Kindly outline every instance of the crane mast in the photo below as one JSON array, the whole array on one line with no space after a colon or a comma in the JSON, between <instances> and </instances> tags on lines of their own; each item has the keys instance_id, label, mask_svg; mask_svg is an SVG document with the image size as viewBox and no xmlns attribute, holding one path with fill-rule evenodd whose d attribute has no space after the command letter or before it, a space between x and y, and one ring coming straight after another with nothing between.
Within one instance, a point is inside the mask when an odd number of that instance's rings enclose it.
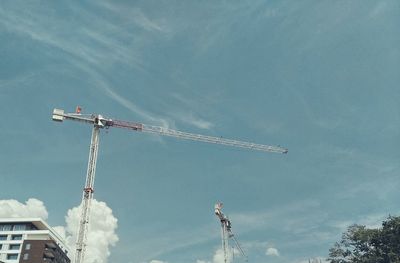
<instances>
[{"instance_id":1,"label":"crane mast","mask_svg":"<svg viewBox=\"0 0 400 263\"><path fill-rule=\"evenodd\" d=\"M279 146L272 146L247 142L204 135L185 132L162 127L127 121L117 120L106 118L99 114L81 114L81 110L78 106L75 113L66 113L61 109L54 109L52 117L53 121L61 122L65 120L71 120L93 125L89 156L85 187L83 191L81 209L81 213L76 246L75 259L74 263L83 263L84 261L88 229L89 225L91 202L93 198L96 166L99 143L99 137L100 129L106 128L107 129L111 127L129 129L135 131L155 134L183 139L223 145L261 151L268 152L281 153L286 154L288 150ZM224 241L223 239L223 246L228 246L228 238L233 236L229 226L224 222L223 229L223 237L229 237ZM243 253L239 245L239 250ZM230 220L225 221L230 223Z\"/></svg>"},{"instance_id":2,"label":"crane mast","mask_svg":"<svg viewBox=\"0 0 400 263\"><path fill-rule=\"evenodd\" d=\"M83 190L81 214L77 238L75 258L75 262L83 262L86 246L86 236L88 231L89 223L89 219L91 204L92 198L93 200L95 174L97 158L99 142L99 136L100 130L98 126L94 125L92 130L92 134L89 155L88 165L85 186Z\"/></svg>"},{"instance_id":3,"label":"crane mast","mask_svg":"<svg viewBox=\"0 0 400 263\"><path fill-rule=\"evenodd\" d=\"M247 257L239 242L238 241L232 231L232 226L230 221L228 217L227 217L222 213L222 209L223 205L221 202L217 202L214 207L214 211L216 215L220 221L221 225L221 233L222 247L224 258L224 263L230 263L231 261L229 251L230 253L229 240L230 239L232 239L240 253L244 258L247 263ZM231 253L234 254L234 248Z\"/></svg>"}]
</instances>

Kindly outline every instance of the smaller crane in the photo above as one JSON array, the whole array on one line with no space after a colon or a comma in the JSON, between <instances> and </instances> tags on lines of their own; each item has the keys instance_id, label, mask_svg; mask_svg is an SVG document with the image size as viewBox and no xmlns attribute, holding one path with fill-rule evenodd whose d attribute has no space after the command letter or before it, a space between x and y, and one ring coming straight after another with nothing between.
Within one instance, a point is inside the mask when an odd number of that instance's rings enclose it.
<instances>
[{"instance_id":1,"label":"smaller crane","mask_svg":"<svg viewBox=\"0 0 400 263\"><path fill-rule=\"evenodd\" d=\"M229 218L224 215L221 210L223 206L223 203L219 202L215 204L214 211L221 223L221 227L222 247L224 255L224 263L230 263L230 258L229 254L228 254L230 250L229 243L229 239L232 239L235 243L236 246L240 253L244 258L246 262L248 261L247 257L244 251L235 236L232 231L232 226L230 221ZM232 253L234 256L234 250L233 248Z\"/></svg>"}]
</instances>

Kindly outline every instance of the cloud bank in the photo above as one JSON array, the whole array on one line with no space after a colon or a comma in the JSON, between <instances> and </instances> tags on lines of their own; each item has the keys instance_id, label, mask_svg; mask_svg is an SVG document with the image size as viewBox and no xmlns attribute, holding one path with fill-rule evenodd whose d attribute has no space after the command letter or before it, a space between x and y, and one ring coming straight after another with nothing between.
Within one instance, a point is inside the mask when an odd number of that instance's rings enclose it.
<instances>
[{"instance_id":1,"label":"cloud bank","mask_svg":"<svg viewBox=\"0 0 400 263\"><path fill-rule=\"evenodd\" d=\"M33 198L29 198L24 204L12 199L6 200L0 200L0 217L6 218L29 217L38 217L44 220L48 219L48 213L42 201Z\"/></svg>"}]
</instances>

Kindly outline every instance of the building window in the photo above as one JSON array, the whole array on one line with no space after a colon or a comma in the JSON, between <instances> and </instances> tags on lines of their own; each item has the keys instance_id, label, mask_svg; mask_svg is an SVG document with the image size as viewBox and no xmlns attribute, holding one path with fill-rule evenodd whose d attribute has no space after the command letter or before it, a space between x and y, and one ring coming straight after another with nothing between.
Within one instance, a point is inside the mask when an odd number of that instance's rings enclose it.
<instances>
[{"instance_id":1,"label":"building window","mask_svg":"<svg viewBox=\"0 0 400 263\"><path fill-rule=\"evenodd\" d=\"M7 235L0 235L0 240L7 240Z\"/></svg>"},{"instance_id":2,"label":"building window","mask_svg":"<svg viewBox=\"0 0 400 263\"><path fill-rule=\"evenodd\" d=\"M20 244L10 244L9 246L9 250L19 250L20 248Z\"/></svg>"},{"instance_id":3,"label":"building window","mask_svg":"<svg viewBox=\"0 0 400 263\"><path fill-rule=\"evenodd\" d=\"M38 230L36 226L30 223L26 225L26 230Z\"/></svg>"},{"instance_id":4,"label":"building window","mask_svg":"<svg viewBox=\"0 0 400 263\"><path fill-rule=\"evenodd\" d=\"M23 256L23 260L28 260L29 256L28 252L27 254L26 252Z\"/></svg>"},{"instance_id":5,"label":"building window","mask_svg":"<svg viewBox=\"0 0 400 263\"><path fill-rule=\"evenodd\" d=\"M49 242L50 243L46 243L45 246L46 248L55 249L57 248L56 244Z\"/></svg>"},{"instance_id":6,"label":"building window","mask_svg":"<svg viewBox=\"0 0 400 263\"><path fill-rule=\"evenodd\" d=\"M12 238L10 239L15 240L22 240L22 235L12 235Z\"/></svg>"},{"instance_id":7,"label":"building window","mask_svg":"<svg viewBox=\"0 0 400 263\"><path fill-rule=\"evenodd\" d=\"M17 260L18 258L18 254L7 254L7 260Z\"/></svg>"},{"instance_id":8,"label":"building window","mask_svg":"<svg viewBox=\"0 0 400 263\"><path fill-rule=\"evenodd\" d=\"M0 250L2 250L2 246L4 245L0 244Z\"/></svg>"},{"instance_id":9,"label":"building window","mask_svg":"<svg viewBox=\"0 0 400 263\"><path fill-rule=\"evenodd\" d=\"M14 225L13 226L13 230L16 231L21 231L26 230L26 224L16 224Z\"/></svg>"},{"instance_id":10,"label":"building window","mask_svg":"<svg viewBox=\"0 0 400 263\"><path fill-rule=\"evenodd\" d=\"M25 250L30 250L31 246L30 242L29 244L28 242L25 246Z\"/></svg>"},{"instance_id":11,"label":"building window","mask_svg":"<svg viewBox=\"0 0 400 263\"><path fill-rule=\"evenodd\" d=\"M12 225L10 224L0 224L0 231L10 231L12 229Z\"/></svg>"}]
</instances>

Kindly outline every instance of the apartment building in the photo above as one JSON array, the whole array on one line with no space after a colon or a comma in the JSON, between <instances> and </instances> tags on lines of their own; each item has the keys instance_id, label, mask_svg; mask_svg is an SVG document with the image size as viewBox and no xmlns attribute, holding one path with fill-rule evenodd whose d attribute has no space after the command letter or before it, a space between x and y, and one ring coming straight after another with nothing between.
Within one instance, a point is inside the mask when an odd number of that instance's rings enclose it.
<instances>
[{"instance_id":1,"label":"apartment building","mask_svg":"<svg viewBox=\"0 0 400 263\"><path fill-rule=\"evenodd\" d=\"M68 248L63 240L46 222L39 218L16 218L6 219L0 218L0 262L9 263L70 263L70 260L68 256Z\"/></svg>"}]
</instances>

